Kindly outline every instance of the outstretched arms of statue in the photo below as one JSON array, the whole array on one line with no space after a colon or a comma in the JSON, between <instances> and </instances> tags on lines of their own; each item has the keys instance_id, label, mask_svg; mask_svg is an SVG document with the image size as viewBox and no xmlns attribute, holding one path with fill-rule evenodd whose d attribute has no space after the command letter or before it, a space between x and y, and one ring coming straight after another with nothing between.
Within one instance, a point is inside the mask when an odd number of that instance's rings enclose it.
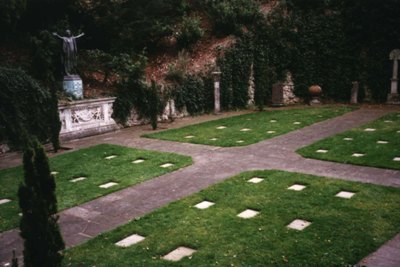
<instances>
[{"instance_id":1,"label":"outstretched arms of statue","mask_svg":"<svg viewBox=\"0 0 400 267\"><path fill-rule=\"evenodd\" d=\"M63 38L55 32L53 32L52 35L57 37L61 39Z\"/></svg>"},{"instance_id":2,"label":"outstretched arms of statue","mask_svg":"<svg viewBox=\"0 0 400 267\"><path fill-rule=\"evenodd\" d=\"M75 38L79 38L85 35L83 32L82 33L74 37Z\"/></svg>"}]
</instances>

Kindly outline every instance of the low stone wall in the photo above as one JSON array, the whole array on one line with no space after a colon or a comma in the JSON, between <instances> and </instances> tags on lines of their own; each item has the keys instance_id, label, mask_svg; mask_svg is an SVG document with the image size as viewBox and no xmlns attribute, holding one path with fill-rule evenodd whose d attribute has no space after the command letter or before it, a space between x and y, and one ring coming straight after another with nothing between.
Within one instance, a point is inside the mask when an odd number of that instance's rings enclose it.
<instances>
[{"instance_id":1,"label":"low stone wall","mask_svg":"<svg viewBox=\"0 0 400 267\"><path fill-rule=\"evenodd\" d=\"M102 133L115 130L119 128L115 121L111 118L112 112L112 107L116 97L111 97L109 98L93 99L76 101L66 104L59 105L59 112L60 120L62 124L60 134L60 139L65 140L83 137Z\"/></svg>"}]
</instances>

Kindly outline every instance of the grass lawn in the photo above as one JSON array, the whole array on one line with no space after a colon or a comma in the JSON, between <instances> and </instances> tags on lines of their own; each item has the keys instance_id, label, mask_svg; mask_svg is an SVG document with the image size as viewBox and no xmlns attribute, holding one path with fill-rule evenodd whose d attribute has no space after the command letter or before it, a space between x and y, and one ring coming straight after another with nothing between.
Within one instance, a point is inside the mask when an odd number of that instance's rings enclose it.
<instances>
[{"instance_id":1,"label":"grass lawn","mask_svg":"<svg viewBox=\"0 0 400 267\"><path fill-rule=\"evenodd\" d=\"M300 149L297 152L305 157L338 162L377 167L396 169L400 169L400 113L398 112L386 116L375 121L362 126L322 140L311 145ZM320 149L320 153L316 152Z\"/></svg>"},{"instance_id":2,"label":"grass lawn","mask_svg":"<svg viewBox=\"0 0 400 267\"><path fill-rule=\"evenodd\" d=\"M188 157L170 153L164 153L140 150L113 145L102 144L92 147L57 156L50 159L51 170L57 172L56 176L58 204L59 210L71 207L124 188L178 169L191 164L192 160ZM9 199L12 201L0 205L0 232L19 226L19 210L17 194L18 187L23 178L23 168L20 166L13 168L0 170L0 199ZM118 184L109 188L100 188L98 186L109 182L114 182ZM159 166L166 163L171 163L175 165L165 168ZM71 182L75 178L84 177L87 179L81 181ZM136 164L131 162L142 158L144 161ZM110 159L104 158L113 155L117 157Z\"/></svg>"},{"instance_id":3,"label":"grass lawn","mask_svg":"<svg viewBox=\"0 0 400 267\"><path fill-rule=\"evenodd\" d=\"M244 146L262 141L312 124L321 121L337 116L341 115L354 109L350 107L322 107L318 108L309 108L258 112L216 120L186 127L164 131L156 133L143 135L144 137L175 141L226 147L235 146Z\"/></svg>"},{"instance_id":4,"label":"grass lawn","mask_svg":"<svg viewBox=\"0 0 400 267\"><path fill-rule=\"evenodd\" d=\"M101 235L80 246L67 250L63 266L85 267L90 266L102 267L109 266L129 267L176 266L310 266L351 266L373 251L400 231L400 212L398 208L400 201L400 189L336 180L313 176L279 171L255 171L241 174L184 199L159 209L154 212L107 233ZM197 250L192 256L184 258L178 262L171 262L161 258L179 246L183 246ZM146 238L142 241L126 248L119 247L113 244L133 234L137 234ZM312 224L302 231L288 229L287 225L296 219L308 220ZM257 216L245 220L236 216L247 208L260 212ZM356 193L350 200L334 196L343 189ZM205 200L216 203L207 209L198 209L193 206ZM296 183L308 186L303 191L295 191L286 189ZM262 182L255 184L247 182L252 177L265 178Z\"/></svg>"}]
</instances>

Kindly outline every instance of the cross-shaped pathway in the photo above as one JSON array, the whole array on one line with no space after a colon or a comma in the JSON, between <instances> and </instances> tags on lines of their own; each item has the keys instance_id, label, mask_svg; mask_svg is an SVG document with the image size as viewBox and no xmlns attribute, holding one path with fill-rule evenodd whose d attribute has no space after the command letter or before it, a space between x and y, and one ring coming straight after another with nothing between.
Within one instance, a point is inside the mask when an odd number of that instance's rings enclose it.
<instances>
[{"instance_id":1,"label":"cross-shaped pathway","mask_svg":"<svg viewBox=\"0 0 400 267\"><path fill-rule=\"evenodd\" d=\"M395 187L400 187L400 171L350 165L310 159L306 159L295 153L298 148L309 145L321 139L367 123L395 110L394 108L378 109L362 108L356 111L303 128L296 131L244 147L226 148L140 138L136 127L66 143L64 145L80 148L102 143L116 144L130 147L183 154L193 157L194 164L182 169L122 190L61 212L59 221L64 239L68 247L77 245L103 232L111 230L118 226L126 223L136 217L144 215L171 202L192 194L241 172L253 170L275 169L316 175ZM362 260L362 264L370 266L400 266L400 234L383 246L374 254ZM0 267L9 262L13 247L20 254L22 250L22 241L16 229L0 233ZM19 161L14 157L8 157L9 164L14 164Z\"/></svg>"}]
</instances>

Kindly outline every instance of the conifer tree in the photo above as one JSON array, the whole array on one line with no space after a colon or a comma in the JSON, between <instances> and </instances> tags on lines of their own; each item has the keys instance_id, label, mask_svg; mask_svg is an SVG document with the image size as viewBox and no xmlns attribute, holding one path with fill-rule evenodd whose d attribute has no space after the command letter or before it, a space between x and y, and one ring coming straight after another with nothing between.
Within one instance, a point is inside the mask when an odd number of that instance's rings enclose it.
<instances>
[{"instance_id":1,"label":"conifer tree","mask_svg":"<svg viewBox=\"0 0 400 267\"><path fill-rule=\"evenodd\" d=\"M19 199L19 204L22 211L22 217L20 223L20 234L24 241L24 267L60 267L63 256L62 251L65 247L57 222L59 217L56 215L57 209L57 202L55 192L56 186L54 176L51 175L47 157L43 148L37 140L32 142L32 147L26 149L23 156L24 170L24 183L20 185L18 193Z\"/></svg>"}]
</instances>

